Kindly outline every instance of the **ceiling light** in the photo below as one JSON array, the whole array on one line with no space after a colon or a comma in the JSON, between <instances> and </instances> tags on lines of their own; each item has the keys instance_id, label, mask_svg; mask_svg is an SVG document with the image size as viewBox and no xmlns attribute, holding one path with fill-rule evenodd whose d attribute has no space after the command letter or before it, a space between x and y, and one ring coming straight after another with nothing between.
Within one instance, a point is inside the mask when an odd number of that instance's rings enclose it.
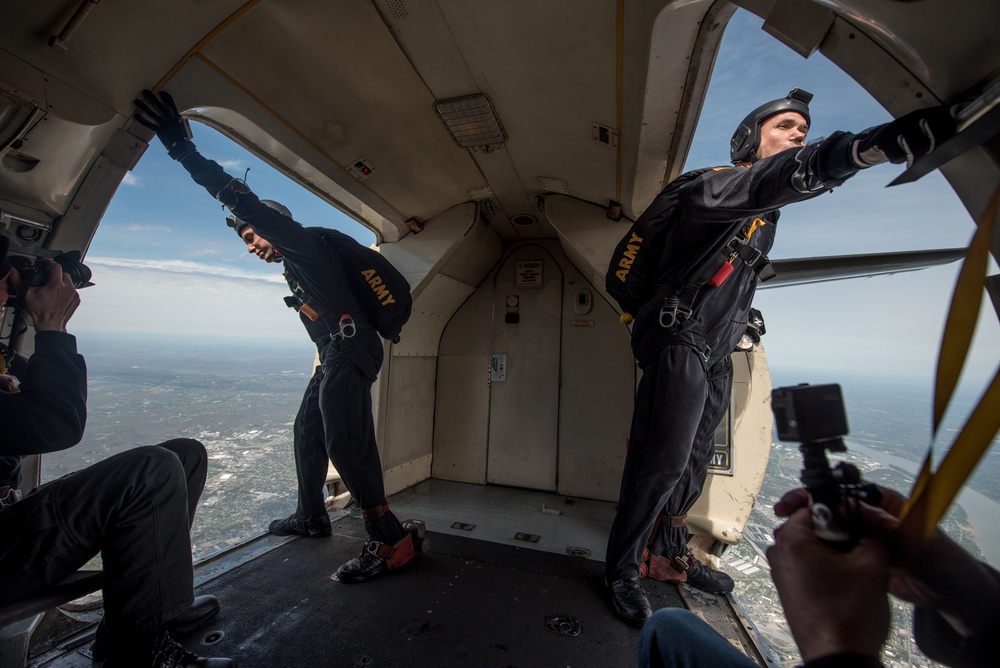
<instances>
[{"instance_id":1,"label":"ceiling light","mask_svg":"<svg viewBox=\"0 0 1000 668\"><path fill-rule=\"evenodd\" d=\"M496 146L505 142L506 136L487 95L477 94L435 102L435 108L459 145L465 148L488 147Z\"/></svg>"}]
</instances>

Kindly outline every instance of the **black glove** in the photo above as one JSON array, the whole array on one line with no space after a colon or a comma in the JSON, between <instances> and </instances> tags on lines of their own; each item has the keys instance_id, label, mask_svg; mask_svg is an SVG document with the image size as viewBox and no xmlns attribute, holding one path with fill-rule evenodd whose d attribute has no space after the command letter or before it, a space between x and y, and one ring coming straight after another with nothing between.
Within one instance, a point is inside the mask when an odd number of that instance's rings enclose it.
<instances>
[{"instance_id":1,"label":"black glove","mask_svg":"<svg viewBox=\"0 0 1000 668\"><path fill-rule=\"evenodd\" d=\"M870 128L857 135L851 146L851 158L858 167L862 168L888 161L895 164L906 162L908 167L917 159L931 152L936 147L954 135L957 127L952 105L943 105L913 111L891 122Z\"/></svg>"},{"instance_id":2,"label":"black glove","mask_svg":"<svg viewBox=\"0 0 1000 668\"><path fill-rule=\"evenodd\" d=\"M134 100L138 110L135 115L135 119L144 126L154 131L167 150L169 156L173 159L179 161L196 151L196 147L191 140L192 136L191 130L187 120L179 114L172 98L165 90L161 92L159 98L149 90L144 90L143 94L144 100Z\"/></svg>"}]
</instances>

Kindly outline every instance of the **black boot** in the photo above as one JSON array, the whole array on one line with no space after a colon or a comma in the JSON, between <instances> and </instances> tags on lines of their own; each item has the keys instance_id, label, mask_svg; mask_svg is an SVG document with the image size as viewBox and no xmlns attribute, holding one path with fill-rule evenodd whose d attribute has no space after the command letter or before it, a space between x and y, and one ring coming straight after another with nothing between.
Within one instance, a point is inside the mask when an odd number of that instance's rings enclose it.
<instances>
[{"instance_id":1,"label":"black boot","mask_svg":"<svg viewBox=\"0 0 1000 668\"><path fill-rule=\"evenodd\" d=\"M299 518L296 513L283 520L273 520L269 526L268 532L277 536L300 535L310 537L321 537L330 536L332 532L331 522L327 514L304 519Z\"/></svg>"},{"instance_id":2,"label":"black boot","mask_svg":"<svg viewBox=\"0 0 1000 668\"><path fill-rule=\"evenodd\" d=\"M196 596L194 601L188 610L167 622L168 631L172 634L180 636L199 628L211 622L218 616L220 609L218 599L211 595Z\"/></svg>"},{"instance_id":3,"label":"black boot","mask_svg":"<svg viewBox=\"0 0 1000 668\"><path fill-rule=\"evenodd\" d=\"M186 650L169 637L164 626L154 632L136 632L130 633L119 641L114 638L110 639L107 659L104 663L104 668L236 668L236 663L232 659L200 657Z\"/></svg>"},{"instance_id":4,"label":"black boot","mask_svg":"<svg viewBox=\"0 0 1000 668\"><path fill-rule=\"evenodd\" d=\"M696 559L690 551L687 554L675 561L682 560L687 563L686 578L686 584L711 594L727 594L733 591L735 584L733 579L727 574L721 571L710 568Z\"/></svg>"},{"instance_id":5,"label":"black boot","mask_svg":"<svg viewBox=\"0 0 1000 668\"><path fill-rule=\"evenodd\" d=\"M614 609L617 615L628 624L635 627L641 627L652 615L652 610L648 599L636 575L629 575L605 582L609 590Z\"/></svg>"},{"instance_id":6,"label":"black boot","mask_svg":"<svg viewBox=\"0 0 1000 668\"><path fill-rule=\"evenodd\" d=\"M170 620L167 624L168 631L177 635L183 635L203 626L209 623L216 618L220 610L218 599L211 595L195 596L194 601L189 609L180 615ZM94 668L101 668L107 658L109 640L106 626L103 618L96 629L94 642L91 647L91 655Z\"/></svg>"},{"instance_id":7,"label":"black boot","mask_svg":"<svg viewBox=\"0 0 1000 668\"><path fill-rule=\"evenodd\" d=\"M336 572L337 579L342 582L350 584L364 582L381 575L388 570L386 558L378 554L383 545L380 541L369 540L364 544L359 555L341 566Z\"/></svg>"}]
</instances>

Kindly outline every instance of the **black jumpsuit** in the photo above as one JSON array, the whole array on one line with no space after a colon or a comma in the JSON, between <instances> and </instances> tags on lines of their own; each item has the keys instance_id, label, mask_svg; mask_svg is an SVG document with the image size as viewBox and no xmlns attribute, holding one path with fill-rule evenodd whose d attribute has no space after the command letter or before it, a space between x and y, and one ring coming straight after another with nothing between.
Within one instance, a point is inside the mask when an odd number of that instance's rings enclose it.
<instances>
[{"instance_id":1,"label":"black jumpsuit","mask_svg":"<svg viewBox=\"0 0 1000 668\"><path fill-rule=\"evenodd\" d=\"M0 606L31 596L76 571L100 551L103 557L105 618L111 637L132 630L151 631L188 609L193 601L193 575L189 526L206 480L207 456L203 445L191 439L176 439L159 445L135 448L38 487L20 501L0 510ZM86 419L86 363L76 351L75 337L61 332L37 332L35 350L20 378L21 392L0 392L0 454L9 462L25 455L57 451L74 446L82 437Z\"/></svg>"},{"instance_id":2,"label":"black jumpsuit","mask_svg":"<svg viewBox=\"0 0 1000 668\"><path fill-rule=\"evenodd\" d=\"M339 321L341 314L351 314L357 324L357 333L353 338L332 340L330 329L321 318L315 321L299 314L311 338L316 344L321 362L307 387L294 424L294 449L298 482L297 516L304 520L326 514L323 491L328 469L328 461L332 461L348 489L363 509L379 509L385 502L384 482L372 416L371 389L383 361L383 349L380 337L374 328L366 324L357 298L349 286L341 259L336 251L323 237L322 228L307 228L263 204L244 186L240 186L233 202L224 201L235 215L280 252L286 269L305 293L322 306L332 321ZM216 163L194 151L180 162L198 183L216 197L225 189L237 182ZM406 534L391 511L365 522L370 536L388 545L396 545Z\"/></svg>"},{"instance_id":3,"label":"black jumpsuit","mask_svg":"<svg viewBox=\"0 0 1000 668\"><path fill-rule=\"evenodd\" d=\"M677 332L668 332L659 325L661 298L648 291L637 303L632 345L643 372L636 398L616 517L609 538L605 568L609 580L636 575L643 553L659 515L684 516L699 496L704 484L715 429L728 407L733 377L729 356L746 330L747 318L757 281L757 273L738 257L728 278L717 287L702 286L691 306L693 312ZM665 230L663 241L655 250L634 247L629 258L612 257L611 268L629 269L637 255L646 264L650 285L679 287L688 284L705 266L715 267L720 250L735 236L744 239L748 230L755 228L746 244L766 255L772 245L780 206L810 198L839 185L856 171L840 159L847 135L838 132L825 141L799 149L791 149L756 162L753 166L708 170L681 186L675 197L658 196L633 226L643 240L659 225ZM687 526L662 527L653 548L669 560L686 552ZM617 276L624 282L641 278L626 270ZM675 221L669 226L662 224L670 217Z\"/></svg>"}]
</instances>

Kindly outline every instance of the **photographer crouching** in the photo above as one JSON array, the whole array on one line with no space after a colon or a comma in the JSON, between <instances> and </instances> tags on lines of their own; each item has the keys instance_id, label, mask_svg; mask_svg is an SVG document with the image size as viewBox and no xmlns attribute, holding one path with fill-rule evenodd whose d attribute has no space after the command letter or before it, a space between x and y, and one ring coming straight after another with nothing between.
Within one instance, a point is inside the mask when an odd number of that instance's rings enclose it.
<instances>
[{"instance_id":1,"label":"photographer crouching","mask_svg":"<svg viewBox=\"0 0 1000 668\"><path fill-rule=\"evenodd\" d=\"M194 597L189 527L206 479L207 455L201 442L180 438L155 446L138 447L41 486L21 498L17 488L21 480L20 457L68 449L81 441L86 421L87 368L66 325L80 303L73 277L59 263L46 259L25 272L25 263L13 264L8 256L9 239L0 235L0 316L6 306L14 308L17 322L26 314L35 328L35 351L27 360L6 350L4 372L0 377L0 539L0 605L9 604L41 592L77 570L100 552L103 556L105 617L99 628L94 659L105 667L228 668L236 666L231 659L206 659L187 652L172 640L169 632L185 632L211 620L219 611L215 597ZM42 284L23 274L48 275ZM11 339L17 335L18 322L13 323Z\"/></svg>"}]
</instances>

